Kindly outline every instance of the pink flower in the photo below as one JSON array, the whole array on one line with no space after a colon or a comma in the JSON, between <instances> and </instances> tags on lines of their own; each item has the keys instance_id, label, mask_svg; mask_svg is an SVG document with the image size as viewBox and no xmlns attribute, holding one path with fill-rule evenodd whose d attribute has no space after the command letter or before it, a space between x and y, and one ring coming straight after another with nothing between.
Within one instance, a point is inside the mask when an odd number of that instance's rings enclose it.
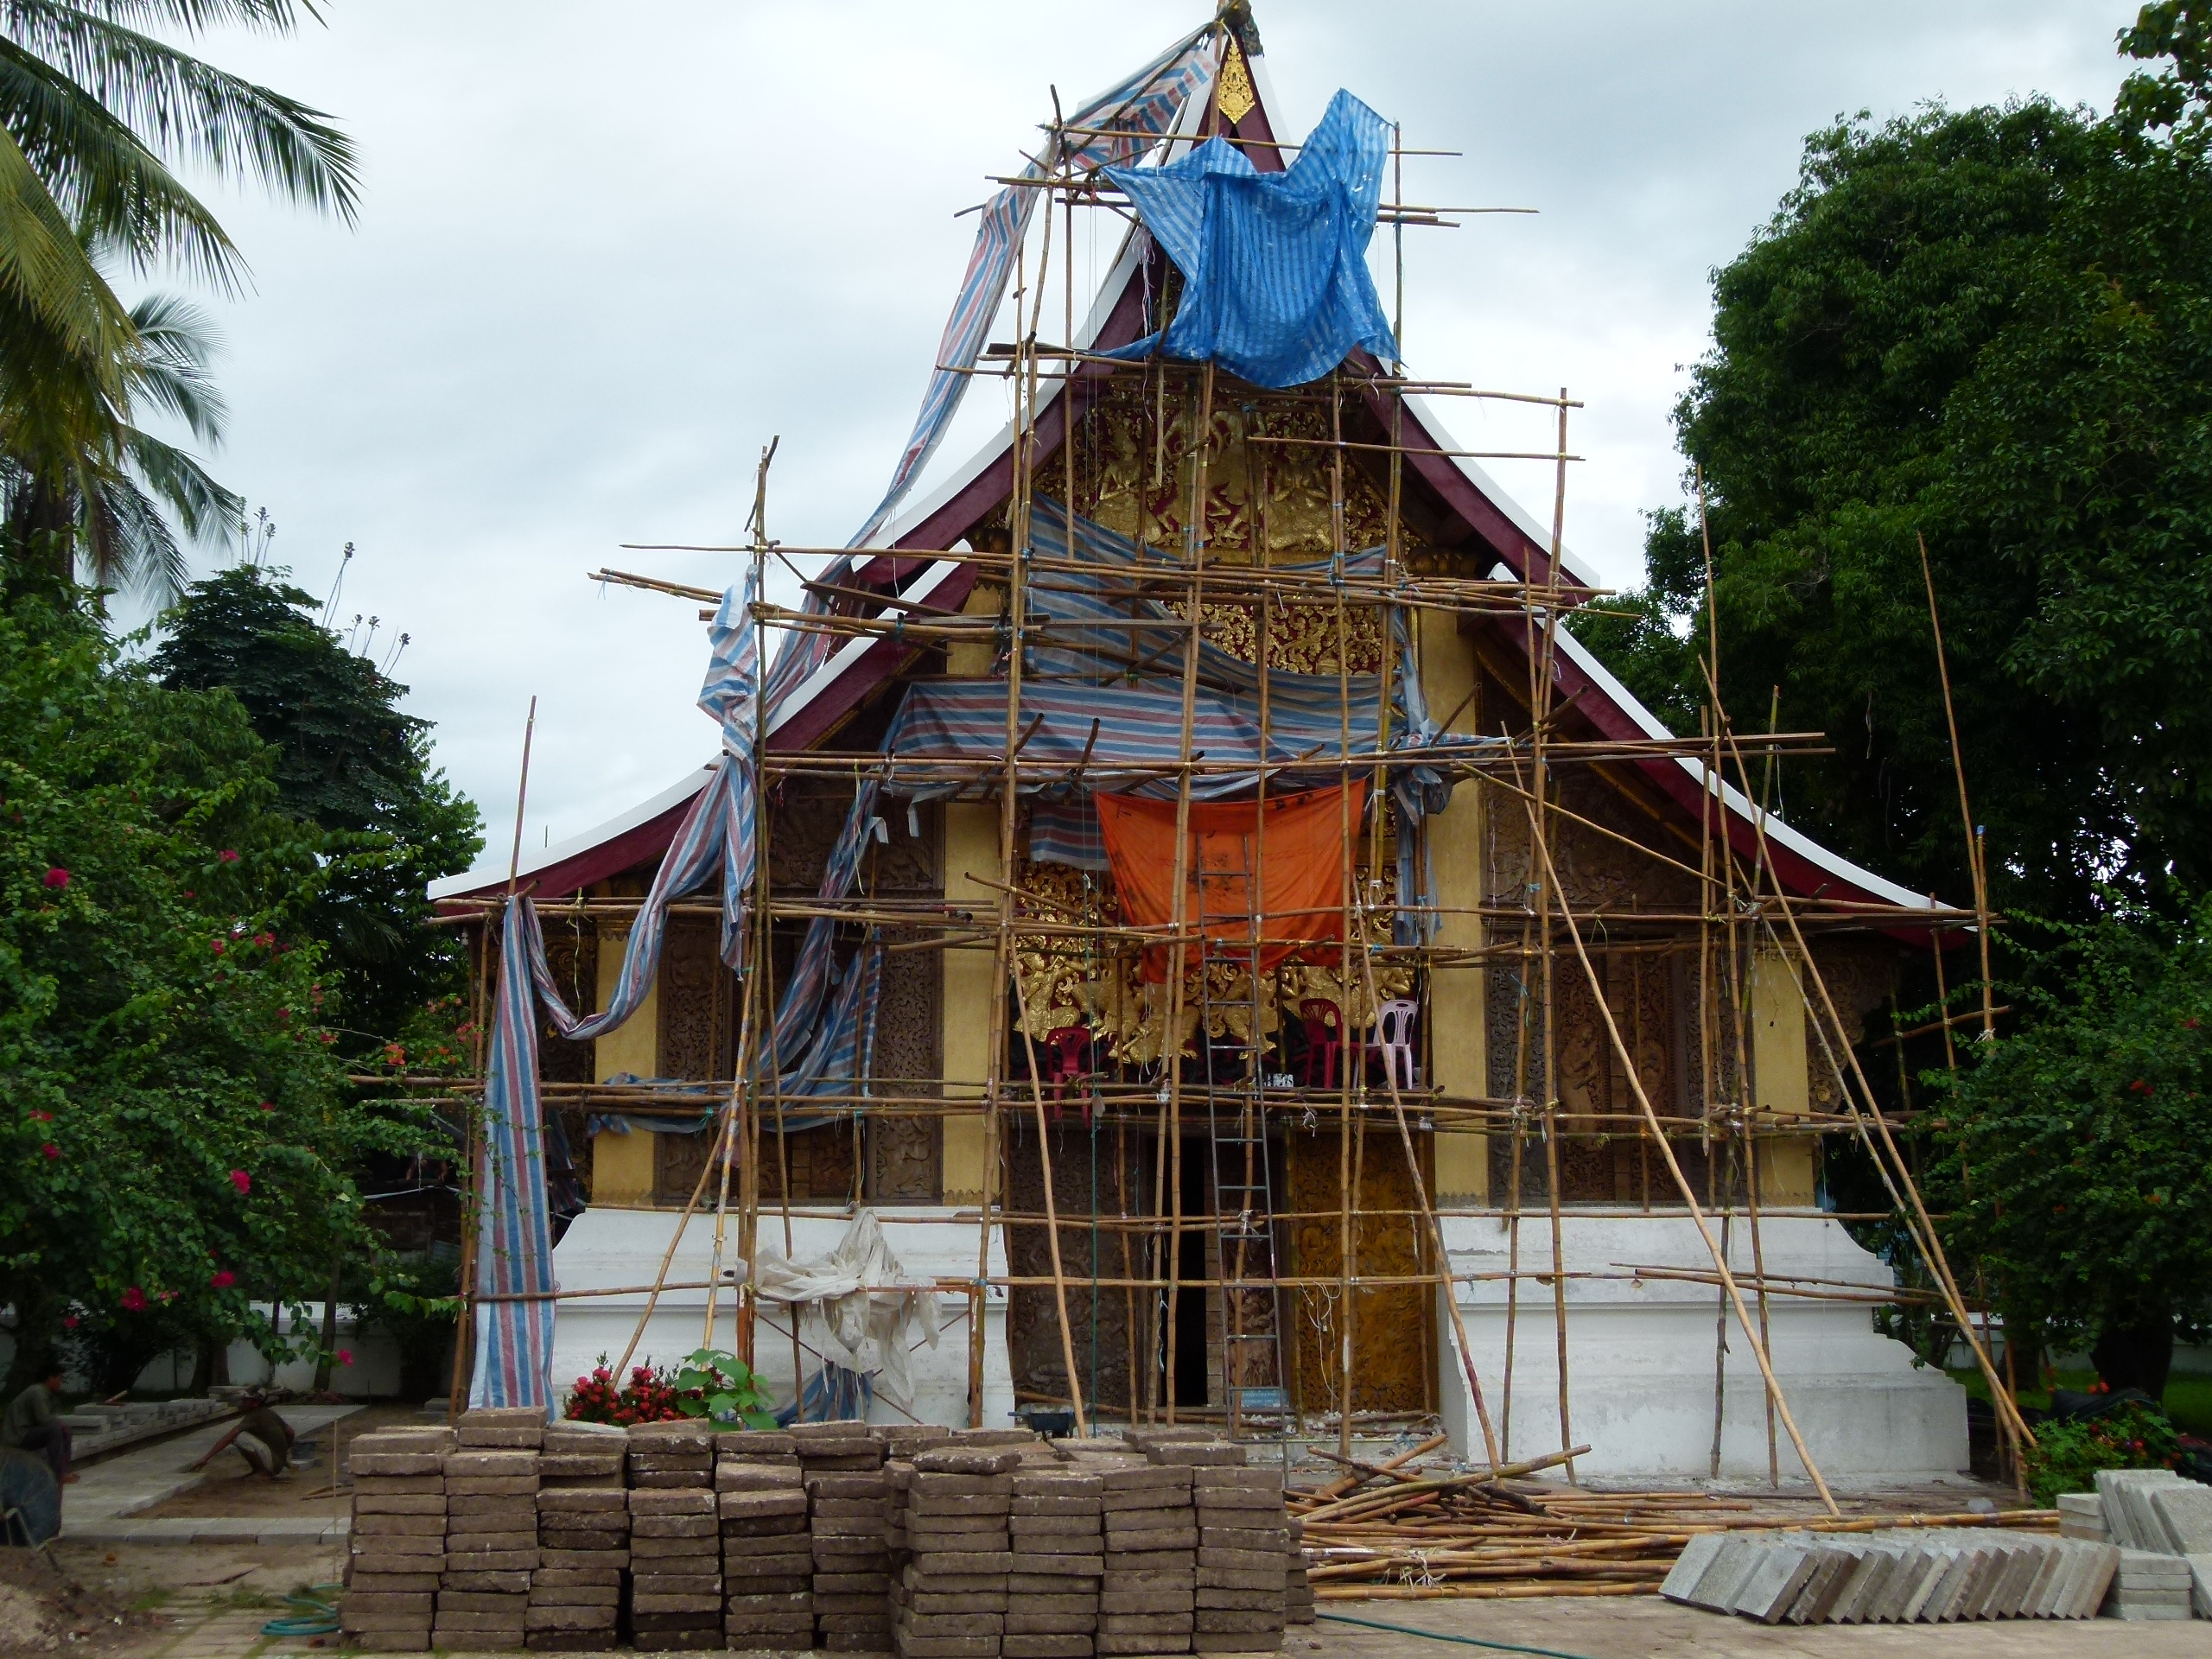
<instances>
[{"instance_id":1,"label":"pink flower","mask_svg":"<svg viewBox=\"0 0 2212 1659\"><path fill-rule=\"evenodd\" d=\"M212 1276L210 1281L211 1287L218 1289L228 1288L235 1283L235 1275L230 1269L217 1270Z\"/></svg>"},{"instance_id":2,"label":"pink flower","mask_svg":"<svg viewBox=\"0 0 2212 1659\"><path fill-rule=\"evenodd\" d=\"M44 877L44 885L50 889L66 889L70 880L69 872L65 868L55 867L48 868Z\"/></svg>"},{"instance_id":3,"label":"pink flower","mask_svg":"<svg viewBox=\"0 0 2212 1659\"><path fill-rule=\"evenodd\" d=\"M121 1305L127 1311L134 1312L143 1311L148 1305L148 1300L141 1287L134 1286L125 1289L121 1297Z\"/></svg>"},{"instance_id":4,"label":"pink flower","mask_svg":"<svg viewBox=\"0 0 2212 1659\"><path fill-rule=\"evenodd\" d=\"M248 1173L241 1169L234 1169L229 1173L228 1179L239 1194L244 1195L250 1192L251 1186L251 1178Z\"/></svg>"},{"instance_id":5,"label":"pink flower","mask_svg":"<svg viewBox=\"0 0 2212 1659\"><path fill-rule=\"evenodd\" d=\"M65 1315L61 1322L65 1329L74 1330L79 1322L77 1315Z\"/></svg>"},{"instance_id":6,"label":"pink flower","mask_svg":"<svg viewBox=\"0 0 2212 1659\"><path fill-rule=\"evenodd\" d=\"M353 1363L353 1357L350 1350L339 1350L336 1357L341 1365L350 1367Z\"/></svg>"},{"instance_id":7,"label":"pink flower","mask_svg":"<svg viewBox=\"0 0 2212 1659\"><path fill-rule=\"evenodd\" d=\"M239 855L235 850L226 849L220 851L218 855L220 861L226 864L238 861Z\"/></svg>"},{"instance_id":8,"label":"pink flower","mask_svg":"<svg viewBox=\"0 0 2212 1659\"><path fill-rule=\"evenodd\" d=\"M32 1120L37 1122L53 1122L53 1114L41 1109L35 1109L30 1112L29 1116Z\"/></svg>"},{"instance_id":9,"label":"pink flower","mask_svg":"<svg viewBox=\"0 0 2212 1659\"><path fill-rule=\"evenodd\" d=\"M260 1109L264 1112L273 1113L276 1109L273 1102L263 1101L260 1104Z\"/></svg>"},{"instance_id":10,"label":"pink flower","mask_svg":"<svg viewBox=\"0 0 2212 1659\"><path fill-rule=\"evenodd\" d=\"M49 1141L42 1144L41 1152L48 1160L58 1160L61 1155L60 1150L57 1145Z\"/></svg>"},{"instance_id":11,"label":"pink flower","mask_svg":"<svg viewBox=\"0 0 2212 1659\"><path fill-rule=\"evenodd\" d=\"M219 956L225 953L226 948L225 941L219 938L211 941L211 949L213 954Z\"/></svg>"}]
</instances>

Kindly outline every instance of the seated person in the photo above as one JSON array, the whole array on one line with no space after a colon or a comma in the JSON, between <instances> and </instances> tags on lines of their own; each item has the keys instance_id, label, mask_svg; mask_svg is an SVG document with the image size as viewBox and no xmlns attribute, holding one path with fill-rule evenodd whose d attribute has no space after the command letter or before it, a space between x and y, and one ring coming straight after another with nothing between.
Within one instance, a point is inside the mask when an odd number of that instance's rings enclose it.
<instances>
[{"instance_id":1,"label":"seated person","mask_svg":"<svg viewBox=\"0 0 2212 1659\"><path fill-rule=\"evenodd\" d=\"M267 1402L266 1396L257 1391L243 1396L244 1416L207 1456L211 1458L227 1446L236 1449L257 1475L271 1479L289 1471L296 1435L289 1425Z\"/></svg>"},{"instance_id":2,"label":"seated person","mask_svg":"<svg viewBox=\"0 0 2212 1659\"><path fill-rule=\"evenodd\" d=\"M31 1384L10 1402L0 1420L0 1446L42 1453L58 1484L73 1484L79 1478L72 1471L73 1434L69 1426L59 1419L54 1404L63 1389L62 1373L55 1367L43 1380Z\"/></svg>"}]
</instances>

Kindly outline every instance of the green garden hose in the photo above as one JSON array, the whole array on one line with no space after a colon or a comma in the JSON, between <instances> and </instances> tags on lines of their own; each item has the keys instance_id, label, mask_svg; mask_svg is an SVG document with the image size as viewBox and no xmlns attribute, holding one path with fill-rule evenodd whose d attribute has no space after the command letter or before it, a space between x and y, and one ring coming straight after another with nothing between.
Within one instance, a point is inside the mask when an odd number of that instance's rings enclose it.
<instances>
[{"instance_id":1,"label":"green garden hose","mask_svg":"<svg viewBox=\"0 0 2212 1659\"><path fill-rule=\"evenodd\" d=\"M343 1586L336 1583L314 1585L284 1598L287 1606L296 1610L292 1614L270 1620L262 1628L263 1636L283 1637L313 1637L336 1634L340 1627L334 1598Z\"/></svg>"},{"instance_id":2,"label":"green garden hose","mask_svg":"<svg viewBox=\"0 0 2212 1659\"><path fill-rule=\"evenodd\" d=\"M1522 1655L1538 1656L1542 1659L1586 1659L1585 1656L1568 1654L1556 1650L1488 1640L1452 1633L1449 1633L1332 1613L1318 1613L1317 1618L1397 1634L1452 1642Z\"/></svg>"}]
</instances>

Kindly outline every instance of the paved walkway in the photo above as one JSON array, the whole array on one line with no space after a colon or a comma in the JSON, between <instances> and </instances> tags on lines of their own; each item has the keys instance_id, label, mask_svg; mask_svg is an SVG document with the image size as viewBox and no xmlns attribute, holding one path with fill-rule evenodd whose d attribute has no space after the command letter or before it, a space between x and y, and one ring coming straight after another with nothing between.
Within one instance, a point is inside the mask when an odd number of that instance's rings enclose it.
<instances>
[{"instance_id":1,"label":"paved walkway","mask_svg":"<svg viewBox=\"0 0 2212 1659\"><path fill-rule=\"evenodd\" d=\"M302 1516L246 1518L207 1517L132 1518L172 1497L201 1484L206 1476L190 1468L229 1430L229 1419L138 1450L120 1452L82 1471L79 1483L64 1490L62 1538L72 1542L193 1543L200 1541L313 1543L344 1535L344 1520ZM359 1404L288 1404L279 1408L297 1435L303 1436L362 1409Z\"/></svg>"}]
</instances>

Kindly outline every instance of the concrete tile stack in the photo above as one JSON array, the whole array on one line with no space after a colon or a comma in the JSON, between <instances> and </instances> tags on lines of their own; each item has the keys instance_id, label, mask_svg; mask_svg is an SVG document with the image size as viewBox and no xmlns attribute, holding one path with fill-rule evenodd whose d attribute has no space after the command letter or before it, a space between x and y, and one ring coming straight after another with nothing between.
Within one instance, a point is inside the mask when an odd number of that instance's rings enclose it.
<instances>
[{"instance_id":1,"label":"concrete tile stack","mask_svg":"<svg viewBox=\"0 0 2212 1659\"><path fill-rule=\"evenodd\" d=\"M2192 1618L2192 1580L2190 1562L2179 1555L2121 1548L2118 1569L2102 1607L2103 1616L2126 1620L2184 1620Z\"/></svg>"},{"instance_id":2,"label":"concrete tile stack","mask_svg":"<svg viewBox=\"0 0 2212 1659\"><path fill-rule=\"evenodd\" d=\"M721 1648L724 1642L721 1536L714 1483L716 1434L704 1421L688 1421L635 1425L628 1429L626 1462L629 1478L630 1553L629 1624L636 1646L662 1649Z\"/></svg>"},{"instance_id":3,"label":"concrete tile stack","mask_svg":"<svg viewBox=\"0 0 2212 1659\"><path fill-rule=\"evenodd\" d=\"M520 1649L524 1645L531 1580L539 1564L537 1512L540 1452L546 1424L540 1408L469 1410L455 1423L455 1444L444 1458L447 1518L445 1555L434 1628L435 1646L472 1649Z\"/></svg>"},{"instance_id":4,"label":"concrete tile stack","mask_svg":"<svg viewBox=\"0 0 2212 1659\"><path fill-rule=\"evenodd\" d=\"M813 1565L808 1500L792 1436L780 1432L746 1430L719 1434L715 1443L715 1484L721 1538L725 1641L730 1649L810 1648L814 1640Z\"/></svg>"},{"instance_id":5,"label":"concrete tile stack","mask_svg":"<svg viewBox=\"0 0 2212 1659\"><path fill-rule=\"evenodd\" d=\"M1192 1503L1192 1465L1126 1459L1083 1459L1100 1465L1104 1564L1096 1651L1102 1656L1190 1652L1194 1625L1198 1531Z\"/></svg>"},{"instance_id":6,"label":"concrete tile stack","mask_svg":"<svg viewBox=\"0 0 2212 1659\"><path fill-rule=\"evenodd\" d=\"M1286 1554L1285 1613L1287 1624L1313 1624L1316 1621L1315 1598L1303 1554L1303 1521L1286 1514Z\"/></svg>"},{"instance_id":7,"label":"concrete tile stack","mask_svg":"<svg viewBox=\"0 0 2212 1659\"><path fill-rule=\"evenodd\" d=\"M627 1436L620 1426L561 1421L546 1427L540 1453L537 1502L538 1564L531 1580L524 1645L537 1651L608 1650L616 1645L629 1534L626 1466Z\"/></svg>"},{"instance_id":8,"label":"concrete tile stack","mask_svg":"<svg viewBox=\"0 0 2212 1659\"><path fill-rule=\"evenodd\" d=\"M442 1427L387 1430L360 1435L351 1443L349 1462L354 1489L346 1586L338 1603L341 1628L353 1646L372 1651L423 1651L430 1646L437 1592L443 1567L447 1521L443 1459L453 1440L449 1429Z\"/></svg>"},{"instance_id":9,"label":"concrete tile stack","mask_svg":"<svg viewBox=\"0 0 2212 1659\"><path fill-rule=\"evenodd\" d=\"M2100 1542L2111 1542L2111 1533L2104 1520L2101 1500L2096 1493L2060 1493L2055 1501L2060 1517L2060 1536Z\"/></svg>"},{"instance_id":10,"label":"concrete tile stack","mask_svg":"<svg viewBox=\"0 0 2212 1659\"><path fill-rule=\"evenodd\" d=\"M891 1560L886 1532L892 1485L884 1471L886 1444L860 1421L793 1425L791 1428L805 1483L812 1533L814 1613L817 1646L836 1652L886 1652L892 1645L889 1593Z\"/></svg>"},{"instance_id":11,"label":"concrete tile stack","mask_svg":"<svg viewBox=\"0 0 2212 1659\"><path fill-rule=\"evenodd\" d=\"M2038 1534L1979 1529L1923 1529L1855 1535L1745 1531L1700 1535L1690 1541L1660 1589L1670 1599L1768 1624L1939 1623L2012 1618L2086 1618L2095 1615L2119 1564L2119 1552L2110 1545Z\"/></svg>"},{"instance_id":12,"label":"concrete tile stack","mask_svg":"<svg viewBox=\"0 0 2212 1659\"><path fill-rule=\"evenodd\" d=\"M1225 1452L1243 1459L1243 1447L1224 1443L1218 1447L1190 1447L1186 1452L1206 1458L1191 1469L1198 1535L1194 1653L1272 1652L1281 1649L1287 1615L1286 1583L1291 1548L1281 1471L1227 1464L1217 1454ZM1187 1455L1184 1446L1157 1448L1163 1462Z\"/></svg>"},{"instance_id":13,"label":"concrete tile stack","mask_svg":"<svg viewBox=\"0 0 2212 1659\"><path fill-rule=\"evenodd\" d=\"M1004 1659L1088 1659L1094 1650L1104 1563L1102 1516L1103 1484L1096 1474L1039 1459L1035 1452L1023 1451L1024 1464L1014 1471L1008 1529L1011 1553L1007 1611L1001 1650Z\"/></svg>"},{"instance_id":14,"label":"concrete tile stack","mask_svg":"<svg viewBox=\"0 0 2212 1659\"><path fill-rule=\"evenodd\" d=\"M894 1493L904 1480L903 1501L893 1512L893 1535L904 1537L906 1554L902 1571L892 1586L893 1646L902 1659L997 1659L1001 1654L1012 1560L1008 1519L1012 1508L1014 1472L1024 1460L1018 1446L964 1446L957 1439L917 1453L911 1478L900 1472L891 1480Z\"/></svg>"}]
</instances>

